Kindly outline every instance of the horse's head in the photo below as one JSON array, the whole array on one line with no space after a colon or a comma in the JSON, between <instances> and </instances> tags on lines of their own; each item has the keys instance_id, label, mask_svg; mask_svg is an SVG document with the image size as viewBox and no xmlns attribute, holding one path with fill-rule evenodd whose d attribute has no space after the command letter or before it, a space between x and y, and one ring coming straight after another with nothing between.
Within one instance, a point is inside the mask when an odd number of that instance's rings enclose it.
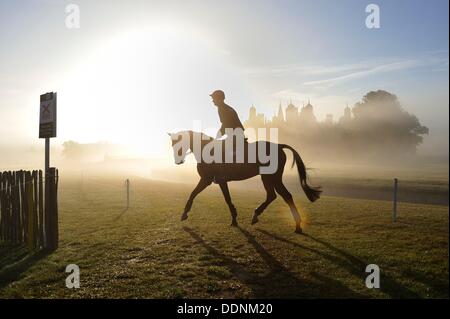
<instances>
[{"instance_id":1,"label":"horse's head","mask_svg":"<svg viewBox=\"0 0 450 319\"><path fill-rule=\"evenodd\" d=\"M189 150L191 149L191 145L190 140L191 140L189 131L179 131L181 132L173 133L168 133L168 134L171 138L172 145L175 162L175 164L179 165L184 163Z\"/></svg>"}]
</instances>

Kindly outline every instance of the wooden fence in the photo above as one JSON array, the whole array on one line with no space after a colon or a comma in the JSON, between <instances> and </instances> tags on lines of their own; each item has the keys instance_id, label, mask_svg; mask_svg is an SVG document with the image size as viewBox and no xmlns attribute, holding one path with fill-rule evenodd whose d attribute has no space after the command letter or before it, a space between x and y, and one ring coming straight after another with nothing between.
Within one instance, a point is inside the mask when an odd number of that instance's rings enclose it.
<instances>
[{"instance_id":1,"label":"wooden fence","mask_svg":"<svg viewBox=\"0 0 450 319\"><path fill-rule=\"evenodd\" d=\"M43 173L41 170L30 171L0 172L0 241L10 242L17 244L26 244L30 250L42 249L53 250L58 247L58 207L57 200L58 178L58 170L55 168L50 168L47 176L43 177Z\"/></svg>"}]
</instances>

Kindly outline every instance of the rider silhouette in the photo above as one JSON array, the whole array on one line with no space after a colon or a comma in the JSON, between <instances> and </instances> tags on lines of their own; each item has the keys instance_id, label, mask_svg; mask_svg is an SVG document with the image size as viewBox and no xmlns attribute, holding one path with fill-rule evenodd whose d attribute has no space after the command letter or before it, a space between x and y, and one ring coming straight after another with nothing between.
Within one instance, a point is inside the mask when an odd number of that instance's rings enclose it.
<instances>
[{"instance_id":1,"label":"rider silhouette","mask_svg":"<svg viewBox=\"0 0 450 319\"><path fill-rule=\"evenodd\" d=\"M248 142L244 135L244 127L241 122L237 113L232 107L228 105L224 102L225 98L225 93L221 90L216 90L210 95L214 104L218 109L219 118L221 123L221 126L216 135L216 139L222 138L225 134L227 135L226 139L233 138L233 150L227 150L225 146L225 152L232 152L233 158L233 162L235 162L237 157L236 155L238 142L239 138L243 140L245 145ZM228 135L231 128L233 131L233 135L231 136ZM213 181L217 182L215 177ZM244 152L246 150L240 150Z\"/></svg>"},{"instance_id":2,"label":"rider silhouette","mask_svg":"<svg viewBox=\"0 0 450 319\"><path fill-rule=\"evenodd\" d=\"M219 138L226 134L225 130L228 128L233 129L240 128L243 132L244 128L240 120L236 111L232 107L228 105L224 102L225 98L225 93L221 90L215 90L210 96L212 97L214 105L216 105L218 109L219 118L220 118L221 126L215 138Z\"/></svg>"}]
</instances>

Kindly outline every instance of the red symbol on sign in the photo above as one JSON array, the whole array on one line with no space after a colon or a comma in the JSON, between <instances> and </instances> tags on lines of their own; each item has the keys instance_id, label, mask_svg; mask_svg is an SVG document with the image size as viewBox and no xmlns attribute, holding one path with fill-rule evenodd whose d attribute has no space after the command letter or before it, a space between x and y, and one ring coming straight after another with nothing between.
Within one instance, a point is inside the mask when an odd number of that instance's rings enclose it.
<instances>
[{"instance_id":1,"label":"red symbol on sign","mask_svg":"<svg viewBox=\"0 0 450 319\"><path fill-rule=\"evenodd\" d=\"M43 113L42 111L43 114L47 113L50 114L49 105L43 105Z\"/></svg>"}]
</instances>

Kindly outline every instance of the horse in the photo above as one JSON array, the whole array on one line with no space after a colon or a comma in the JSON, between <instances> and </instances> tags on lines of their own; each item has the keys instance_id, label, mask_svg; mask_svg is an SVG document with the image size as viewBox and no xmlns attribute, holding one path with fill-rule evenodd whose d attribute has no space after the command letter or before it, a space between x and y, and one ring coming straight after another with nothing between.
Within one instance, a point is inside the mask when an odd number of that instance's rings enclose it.
<instances>
[{"instance_id":1,"label":"horse","mask_svg":"<svg viewBox=\"0 0 450 319\"><path fill-rule=\"evenodd\" d=\"M252 226L258 222L258 218L269 205L272 202L276 199L278 193L288 205L296 225L295 232L302 234L301 218L294 202L291 194L282 182L282 178L286 161L285 149L290 150L293 154L292 168L296 163L301 186L309 201L313 202L320 198L321 187L313 187L308 185L306 168L300 156L296 150L287 144L280 144L263 141L259 141L251 143L246 143L246 156L244 162L240 163L233 162L233 163L205 161L202 155L205 148L211 142L221 142L203 133L191 131L181 131L177 133L168 133L171 138L173 151L176 165L184 163L186 157L189 153L193 153L197 162L197 169L200 179L197 185L190 195L180 221L186 220L190 211L194 200L197 195L214 182L219 185L230 211L232 219L231 226L237 226L237 210L232 202L227 182L234 181L245 180L260 175L264 187L266 192L266 200L255 209L251 222ZM248 149L257 149L264 146L267 151L267 149L276 150L275 154L277 162L277 166L274 172L265 173L261 173L261 167L267 166L258 160L254 162L249 162L248 151ZM175 147L180 144L186 147ZM200 141L195 145L195 141Z\"/></svg>"}]
</instances>

